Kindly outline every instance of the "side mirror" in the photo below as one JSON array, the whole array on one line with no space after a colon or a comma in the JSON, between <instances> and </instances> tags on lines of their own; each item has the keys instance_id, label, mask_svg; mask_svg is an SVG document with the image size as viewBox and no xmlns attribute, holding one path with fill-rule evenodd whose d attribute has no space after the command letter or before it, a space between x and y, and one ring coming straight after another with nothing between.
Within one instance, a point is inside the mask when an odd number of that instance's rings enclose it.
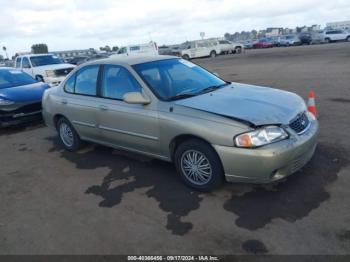
<instances>
[{"instance_id":1,"label":"side mirror","mask_svg":"<svg viewBox=\"0 0 350 262\"><path fill-rule=\"evenodd\" d=\"M127 92L123 97L123 101L130 104L141 104L145 105L151 103L151 100L143 95L142 93L138 92Z\"/></svg>"}]
</instances>

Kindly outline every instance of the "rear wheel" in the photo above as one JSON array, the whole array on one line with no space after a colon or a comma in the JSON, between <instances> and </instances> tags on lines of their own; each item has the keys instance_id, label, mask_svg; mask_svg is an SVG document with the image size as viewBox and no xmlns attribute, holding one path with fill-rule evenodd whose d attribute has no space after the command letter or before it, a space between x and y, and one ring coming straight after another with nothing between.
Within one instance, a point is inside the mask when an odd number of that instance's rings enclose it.
<instances>
[{"instance_id":1,"label":"rear wheel","mask_svg":"<svg viewBox=\"0 0 350 262\"><path fill-rule=\"evenodd\" d=\"M236 55L237 54L241 54L242 52L242 48L240 47L236 47L235 50Z\"/></svg>"},{"instance_id":2,"label":"rear wheel","mask_svg":"<svg viewBox=\"0 0 350 262\"><path fill-rule=\"evenodd\" d=\"M215 51L211 51L210 53L210 57L213 58L217 56L216 52Z\"/></svg>"},{"instance_id":3,"label":"rear wheel","mask_svg":"<svg viewBox=\"0 0 350 262\"><path fill-rule=\"evenodd\" d=\"M210 145L203 141L196 139L191 139L180 144L175 153L174 159L177 170L184 182L189 186L198 190L204 191L208 191L212 190L220 185L224 180L224 173L222 165L220 160L216 152Z\"/></svg>"},{"instance_id":4,"label":"rear wheel","mask_svg":"<svg viewBox=\"0 0 350 262\"><path fill-rule=\"evenodd\" d=\"M72 125L70 123L66 118L62 117L57 121L57 125L56 125L60 140L65 149L69 151L76 151L81 148L82 144L82 142L79 136Z\"/></svg>"},{"instance_id":5,"label":"rear wheel","mask_svg":"<svg viewBox=\"0 0 350 262\"><path fill-rule=\"evenodd\" d=\"M324 42L325 40L325 43L330 43L331 42L330 38L325 38Z\"/></svg>"},{"instance_id":6,"label":"rear wheel","mask_svg":"<svg viewBox=\"0 0 350 262\"><path fill-rule=\"evenodd\" d=\"M349 42L350 42L350 36L348 36L346 40Z\"/></svg>"}]
</instances>

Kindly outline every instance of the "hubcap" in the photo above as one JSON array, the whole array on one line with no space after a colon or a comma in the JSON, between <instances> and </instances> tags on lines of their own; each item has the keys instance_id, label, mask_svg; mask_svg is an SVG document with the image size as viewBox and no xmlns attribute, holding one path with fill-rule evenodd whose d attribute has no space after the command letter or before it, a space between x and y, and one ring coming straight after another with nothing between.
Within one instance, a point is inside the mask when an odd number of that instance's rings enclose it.
<instances>
[{"instance_id":1,"label":"hubcap","mask_svg":"<svg viewBox=\"0 0 350 262\"><path fill-rule=\"evenodd\" d=\"M212 169L209 161L204 154L198 151L194 150L189 150L185 152L184 152L181 158L181 168L183 173L188 180L192 183L198 185L203 185L209 182L212 176Z\"/></svg>"},{"instance_id":2,"label":"hubcap","mask_svg":"<svg viewBox=\"0 0 350 262\"><path fill-rule=\"evenodd\" d=\"M74 140L72 131L70 127L65 123L61 123L59 130L60 131L60 135L61 139L63 142L67 147L71 147L73 144Z\"/></svg>"}]
</instances>

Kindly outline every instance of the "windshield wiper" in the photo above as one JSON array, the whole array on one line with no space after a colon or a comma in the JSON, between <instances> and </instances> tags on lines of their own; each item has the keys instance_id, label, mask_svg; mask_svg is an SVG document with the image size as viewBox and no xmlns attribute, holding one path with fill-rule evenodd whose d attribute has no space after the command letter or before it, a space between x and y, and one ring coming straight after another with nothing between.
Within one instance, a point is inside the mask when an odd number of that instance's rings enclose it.
<instances>
[{"instance_id":1,"label":"windshield wiper","mask_svg":"<svg viewBox=\"0 0 350 262\"><path fill-rule=\"evenodd\" d=\"M227 82L223 84L210 86L201 90L200 92L196 93L196 95L200 94L204 94L209 92L214 91L220 88L231 84L232 83Z\"/></svg>"},{"instance_id":2,"label":"windshield wiper","mask_svg":"<svg viewBox=\"0 0 350 262\"><path fill-rule=\"evenodd\" d=\"M182 94L176 95L168 98L167 100L170 101L172 101L191 97L198 95L197 94L191 93L184 93Z\"/></svg>"}]
</instances>

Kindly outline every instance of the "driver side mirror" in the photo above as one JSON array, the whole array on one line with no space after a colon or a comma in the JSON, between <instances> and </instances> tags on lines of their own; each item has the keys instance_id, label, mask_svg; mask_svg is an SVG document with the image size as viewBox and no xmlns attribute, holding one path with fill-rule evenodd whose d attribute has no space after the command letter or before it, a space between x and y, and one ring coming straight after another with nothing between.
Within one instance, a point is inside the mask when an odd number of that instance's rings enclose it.
<instances>
[{"instance_id":1,"label":"driver side mirror","mask_svg":"<svg viewBox=\"0 0 350 262\"><path fill-rule=\"evenodd\" d=\"M140 104L145 105L151 103L151 100L147 97L145 97L142 93L138 92L127 92L123 97L123 101L130 104Z\"/></svg>"}]
</instances>

